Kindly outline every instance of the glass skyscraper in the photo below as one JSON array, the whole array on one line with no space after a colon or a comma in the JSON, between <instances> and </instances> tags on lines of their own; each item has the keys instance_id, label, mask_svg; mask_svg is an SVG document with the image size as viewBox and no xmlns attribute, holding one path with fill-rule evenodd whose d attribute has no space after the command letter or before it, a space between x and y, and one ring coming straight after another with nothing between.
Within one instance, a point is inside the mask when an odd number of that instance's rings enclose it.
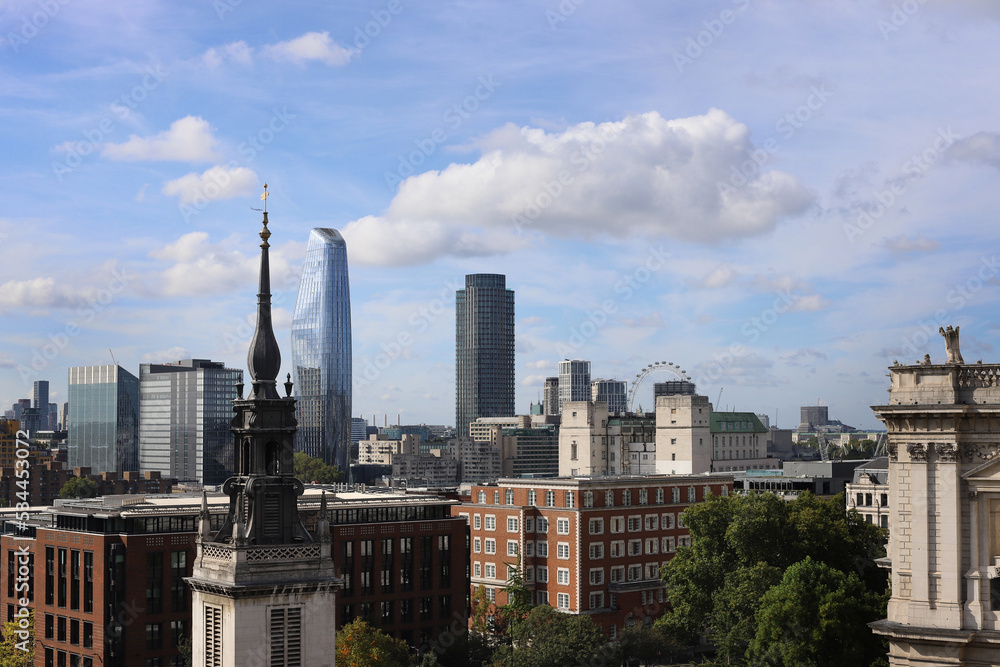
<instances>
[{"instance_id":1,"label":"glass skyscraper","mask_svg":"<svg viewBox=\"0 0 1000 667\"><path fill-rule=\"evenodd\" d=\"M68 453L68 467L89 466L93 473L138 471L138 438L139 382L136 377L118 365L68 368L68 402L73 406L69 418L67 439Z\"/></svg>"},{"instance_id":2,"label":"glass skyscraper","mask_svg":"<svg viewBox=\"0 0 1000 667\"><path fill-rule=\"evenodd\" d=\"M225 368L223 363L200 359L186 359L173 364L140 364L140 409L139 462L142 471L159 471L163 477L209 485L219 485L232 475L234 445L230 425L233 414L233 402L237 397L236 383L242 381L242 370Z\"/></svg>"},{"instance_id":3,"label":"glass skyscraper","mask_svg":"<svg viewBox=\"0 0 1000 667\"><path fill-rule=\"evenodd\" d=\"M589 361L579 360L565 360L558 362L559 382L558 388L559 394L559 412L562 413L563 405L568 401L586 401L591 400L591 366Z\"/></svg>"},{"instance_id":4,"label":"glass skyscraper","mask_svg":"<svg viewBox=\"0 0 1000 667\"><path fill-rule=\"evenodd\" d=\"M291 345L297 422L296 449L348 471L351 442L351 426L352 352L350 296L346 242L335 229L317 228L310 232L295 308L291 332Z\"/></svg>"},{"instance_id":5,"label":"glass skyscraper","mask_svg":"<svg viewBox=\"0 0 1000 667\"><path fill-rule=\"evenodd\" d=\"M456 434L463 439L469 439L469 424L479 417L506 417L515 415L514 330L514 292L505 287L505 275L491 274L472 274L466 276L465 289L456 291Z\"/></svg>"}]
</instances>

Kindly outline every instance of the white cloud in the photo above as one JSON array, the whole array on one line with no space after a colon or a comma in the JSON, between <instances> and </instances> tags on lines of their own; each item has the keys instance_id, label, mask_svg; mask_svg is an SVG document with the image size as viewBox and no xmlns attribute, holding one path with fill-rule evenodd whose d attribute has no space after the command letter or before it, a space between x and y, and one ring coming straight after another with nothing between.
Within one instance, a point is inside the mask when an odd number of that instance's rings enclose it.
<instances>
[{"instance_id":1,"label":"white cloud","mask_svg":"<svg viewBox=\"0 0 1000 667\"><path fill-rule=\"evenodd\" d=\"M545 380L547 376L541 375L529 375L524 378L521 382L521 386L537 386L544 385Z\"/></svg>"},{"instance_id":2,"label":"white cloud","mask_svg":"<svg viewBox=\"0 0 1000 667\"><path fill-rule=\"evenodd\" d=\"M192 358L188 349L180 346L175 346L168 349L144 354L140 356L141 363L150 363L157 364L174 363L180 360Z\"/></svg>"},{"instance_id":3,"label":"white cloud","mask_svg":"<svg viewBox=\"0 0 1000 667\"><path fill-rule=\"evenodd\" d=\"M693 286L706 289L715 289L725 287L731 284L733 280L738 274L736 270L729 264L722 264L717 267L707 274L703 279L693 282Z\"/></svg>"},{"instance_id":4,"label":"white cloud","mask_svg":"<svg viewBox=\"0 0 1000 667\"><path fill-rule=\"evenodd\" d=\"M276 61L283 62L287 61L297 65L304 65L311 61L318 61L330 66L339 66L347 64L357 51L342 47L329 37L329 32L309 32L291 40L276 43L262 48L262 54Z\"/></svg>"},{"instance_id":5,"label":"white cloud","mask_svg":"<svg viewBox=\"0 0 1000 667\"><path fill-rule=\"evenodd\" d=\"M537 369L541 370L551 368L554 366L553 362L546 360L540 360L531 362L524 363L525 367Z\"/></svg>"},{"instance_id":6,"label":"white cloud","mask_svg":"<svg viewBox=\"0 0 1000 667\"><path fill-rule=\"evenodd\" d=\"M213 137L209 123L200 117L187 116L173 122L168 130L151 137L142 137L132 134L123 144L106 144L102 151L102 155L111 159L127 161L159 160L195 162L212 160L218 158L214 149L218 139Z\"/></svg>"},{"instance_id":7,"label":"white cloud","mask_svg":"<svg viewBox=\"0 0 1000 667\"><path fill-rule=\"evenodd\" d=\"M33 279L9 281L0 285L0 309L7 308L69 308L81 305L92 291L75 285L62 284L52 277L38 277Z\"/></svg>"},{"instance_id":8,"label":"white cloud","mask_svg":"<svg viewBox=\"0 0 1000 667\"><path fill-rule=\"evenodd\" d=\"M960 161L986 164L1000 169L1000 133L982 131L967 137L956 141L947 149L947 157Z\"/></svg>"},{"instance_id":9,"label":"white cloud","mask_svg":"<svg viewBox=\"0 0 1000 667\"><path fill-rule=\"evenodd\" d=\"M216 48L209 48L202 57L204 64L211 69L215 69L226 62L234 62L241 65L251 65L253 60L253 48L248 46L245 41L238 41Z\"/></svg>"},{"instance_id":10,"label":"white cloud","mask_svg":"<svg viewBox=\"0 0 1000 667\"><path fill-rule=\"evenodd\" d=\"M236 249L238 237L232 236L217 243L210 242L206 232L191 232L180 237L177 241L149 253L150 258L170 263L166 269L148 276L147 285L154 285L158 295L172 297L224 293L256 284L259 271L259 256L255 253L247 255ZM290 242L277 246L272 246L269 257L272 290L282 290L298 284L298 262L304 251L301 243ZM272 313L276 326L290 323L291 316L274 308Z\"/></svg>"},{"instance_id":11,"label":"white cloud","mask_svg":"<svg viewBox=\"0 0 1000 667\"><path fill-rule=\"evenodd\" d=\"M405 179L383 216L368 216L348 224L343 231L356 261L380 264L420 263L444 254L464 257L509 252L537 233L558 237L590 237L603 234L667 237L709 244L735 237L758 235L772 230L782 218L802 213L814 198L793 176L776 170L760 174L741 188L727 187L731 168L748 159L754 148L748 127L714 108L704 115L674 120L663 119L657 112L629 116L619 122L581 123L559 133L528 127L503 126L480 141L481 157L473 164L452 164L440 171L429 171ZM481 228L472 232L470 222Z\"/></svg>"},{"instance_id":12,"label":"white cloud","mask_svg":"<svg viewBox=\"0 0 1000 667\"><path fill-rule=\"evenodd\" d=\"M162 191L166 194L179 196L181 204L189 204L201 201L206 201L254 195L260 179L254 171L246 167L232 167L217 165L200 174L193 172L165 183Z\"/></svg>"},{"instance_id":13,"label":"white cloud","mask_svg":"<svg viewBox=\"0 0 1000 667\"><path fill-rule=\"evenodd\" d=\"M913 238L904 235L901 235L889 238L885 238L882 245L894 255L899 256L912 253L925 252L932 252L940 249L940 243L939 241L920 236Z\"/></svg>"}]
</instances>

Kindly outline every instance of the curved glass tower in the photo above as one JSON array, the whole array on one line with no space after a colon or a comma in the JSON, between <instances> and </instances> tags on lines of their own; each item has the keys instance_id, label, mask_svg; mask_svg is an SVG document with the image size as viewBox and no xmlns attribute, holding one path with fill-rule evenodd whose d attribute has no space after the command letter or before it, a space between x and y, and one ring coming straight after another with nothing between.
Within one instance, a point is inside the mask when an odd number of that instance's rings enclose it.
<instances>
[{"instance_id":1,"label":"curved glass tower","mask_svg":"<svg viewBox=\"0 0 1000 667\"><path fill-rule=\"evenodd\" d=\"M348 471L351 436L352 347L349 281L346 242L335 229L315 228L310 233L291 329L291 345L298 428L295 448Z\"/></svg>"}]
</instances>

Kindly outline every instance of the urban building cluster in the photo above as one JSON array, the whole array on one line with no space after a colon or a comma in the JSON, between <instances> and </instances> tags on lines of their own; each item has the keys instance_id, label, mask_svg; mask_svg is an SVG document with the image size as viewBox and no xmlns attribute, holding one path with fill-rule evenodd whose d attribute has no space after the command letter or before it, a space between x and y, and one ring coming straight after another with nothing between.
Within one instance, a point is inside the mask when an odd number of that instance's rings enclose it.
<instances>
[{"instance_id":1,"label":"urban building cluster","mask_svg":"<svg viewBox=\"0 0 1000 667\"><path fill-rule=\"evenodd\" d=\"M997 650L1000 559L995 521L1000 500L994 433L1000 429L995 367L961 363L956 332L948 341L949 363L892 367L889 404L874 408L888 433L864 433L829 418L828 406L803 406L798 429L780 429L755 412L720 410L686 377L654 384L652 411L640 409L626 381L592 378L589 360L565 359L525 415L514 406L514 294L503 275L473 274L456 294L456 427L351 418L350 306L345 241L334 229L316 229L310 236L292 331L293 377L278 388L280 355L271 325L267 216L264 212L257 325L248 352L249 388L242 371L205 358L141 365L137 376L117 364L69 368L67 401L59 411L44 380L0 419L0 494L28 499L31 510L1 509L0 582L8 621L20 614L19 577L30 580L28 600L36 618L36 665L180 665L184 640L190 639L194 665L334 664L333 629L360 618L416 648L427 649L457 626L465 628L478 595L498 606L515 571L536 604L591 617L611 642L632 624L652 621L666 610L660 570L690 539L683 511L714 496L766 491L790 499L801 493L845 494L848 510L889 531L888 556L880 563L893 571L888 617L871 627L889 641L891 665L988 664ZM349 475L341 485L307 486L295 478L291 455L298 450L339 466ZM846 447L861 440L877 440L874 459L830 460L830 446ZM74 476L93 481L96 498L59 499L59 489ZM30 482L18 486L19 457L31 464ZM33 433L27 457L18 453L25 429ZM203 490L171 493L186 484Z\"/></svg>"}]
</instances>

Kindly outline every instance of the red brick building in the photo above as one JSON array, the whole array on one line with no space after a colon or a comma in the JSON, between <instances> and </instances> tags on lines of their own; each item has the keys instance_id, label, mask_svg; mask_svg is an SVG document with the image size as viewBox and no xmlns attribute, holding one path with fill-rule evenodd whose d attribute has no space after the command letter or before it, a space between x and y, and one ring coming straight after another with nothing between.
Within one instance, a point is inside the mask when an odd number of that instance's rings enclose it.
<instances>
[{"instance_id":1,"label":"red brick building","mask_svg":"<svg viewBox=\"0 0 1000 667\"><path fill-rule=\"evenodd\" d=\"M501 479L492 485L473 485L469 500L453 510L470 521L471 591L480 585L497 604L507 603L503 589L509 577L508 570L520 560L526 587L533 592L535 604L548 604L566 613L590 614L612 640L631 622L658 617L663 612L664 594L659 569L671 559L677 547L689 544L690 537L680 515L689 505L706 499L707 494L724 495L732 494L732 477L700 475L696 476L662 476L531 479Z\"/></svg>"},{"instance_id":2,"label":"red brick building","mask_svg":"<svg viewBox=\"0 0 1000 667\"><path fill-rule=\"evenodd\" d=\"M18 559L22 548L29 550L30 574L29 599L36 618L36 667L170 667L181 664L177 643L191 634L191 592L183 578L192 575L200 495L149 497L127 495L66 502L52 508L34 508L26 531L16 528L11 508L1 510L0 556L8 565L0 568L0 613L6 612L3 620L14 619L22 593L16 590ZM457 501L428 496L347 492L327 495L334 564L347 585L337 596L337 628L356 617L367 617L374 625L416 647L428 642L458 618L464 626L467 618L467 530L465 521L450 512ZM309 488L299 500L300 515L306 528L314 530L320 505L320 490ZM228 510L228 496L209 497L213 531L220 528Z\"/></svg>"}]
</instances>

